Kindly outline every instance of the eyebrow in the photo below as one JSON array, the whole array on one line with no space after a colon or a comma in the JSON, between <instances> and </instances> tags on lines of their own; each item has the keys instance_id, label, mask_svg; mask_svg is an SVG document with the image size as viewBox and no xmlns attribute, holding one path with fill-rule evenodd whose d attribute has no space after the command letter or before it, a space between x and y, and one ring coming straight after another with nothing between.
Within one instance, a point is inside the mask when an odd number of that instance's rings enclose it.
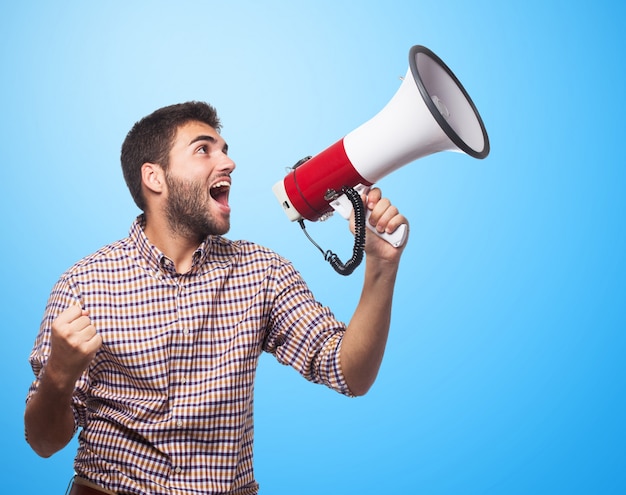
<instances>
[{"instance_id":1,"label":"eyebrow","mask_svg":"<svg viewBox=\"0 0 626 495\"><path fill-rule=\"evenodd\" d=\"M217 143L218 140L213 136L207 135L199 135L193 139L189 142L189 146L199 141L207 141L213 143ZM222 151L225 153L228 151L228 144L224 142L224 146Z\"/></svg>"}]
</instances>

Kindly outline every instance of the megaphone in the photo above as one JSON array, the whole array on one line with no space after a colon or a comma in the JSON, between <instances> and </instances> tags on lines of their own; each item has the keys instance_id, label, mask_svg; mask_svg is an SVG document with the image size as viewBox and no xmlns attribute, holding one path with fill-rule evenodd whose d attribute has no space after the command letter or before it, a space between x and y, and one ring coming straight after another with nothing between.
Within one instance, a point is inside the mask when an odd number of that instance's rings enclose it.
<instances>
[{"instance_id":1,"label":"megaphone","mask_svg":"<svg viewBox=\"0 0 626 495\"><path fill-rule=\"evenodd\" d=\"M315 221L324 219L335 210L347 219L356 205L350 190L362 191L399 168L427 155L442 151L456 151L483 160L490 152L489 139L483 122L470 96L448 66L435 54L425 46L417 45L409 50L409 68L397 92L378 114L314 157L307 157L296 164L283 179L271 188L290 221L298 221L304 229L303 220ZM391 234L380 235L396 247L404 243L406 236L406 226L402 226Z\"/></svg>"}]
</instances>

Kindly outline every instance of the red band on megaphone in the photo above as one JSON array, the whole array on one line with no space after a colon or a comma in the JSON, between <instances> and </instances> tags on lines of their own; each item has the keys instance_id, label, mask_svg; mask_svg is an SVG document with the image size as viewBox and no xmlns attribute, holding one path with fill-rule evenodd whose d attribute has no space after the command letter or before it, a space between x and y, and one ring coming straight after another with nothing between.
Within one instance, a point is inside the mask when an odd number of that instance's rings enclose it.
<instances>
[{"instance_id":1,"label":"red band on megaphone","mask_svg":"<svg viewBox=\"0 0 626 495\"><path fill-rule=\"evenodd\" d=\"M350 161L346 153L342 139L322 152L297 167L285 177L284 182L285 190L294 208L299 212L301 216L311 221L316 221L323 215L332 210L329 204L329 200L325 198L327 191L332 190L341 193L342 187L353 187L359 184L367 186L373 184L361 176Z\"/></svg>"}]
</instances>

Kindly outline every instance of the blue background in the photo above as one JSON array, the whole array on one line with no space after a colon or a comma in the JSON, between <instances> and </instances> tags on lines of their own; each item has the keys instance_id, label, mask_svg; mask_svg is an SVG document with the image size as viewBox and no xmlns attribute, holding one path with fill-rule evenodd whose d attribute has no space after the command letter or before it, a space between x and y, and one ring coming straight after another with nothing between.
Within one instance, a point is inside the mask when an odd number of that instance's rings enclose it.
<instances>
[{"instance_id":1,"label":"blue background","mask_svg":"<svg viewBox=\"0 0 626 495\"><path fill-rule=\"evenodd\" d=\"M4 384L2 401L3 493L63 493L71 474L75 442L49 459L39 459L23 440L23 400L32 377L27 360L50 289L60 274L79 258L126 234L136 213L119 168L119 145L134 122L160 106L192 99L208 100L219 109L236 168L231 199L234 212L230 238L248 238L272 248L294 261L320 300L348 320L359 296L362 268L349 278L336 275L280 208L270 188L301 157L319 152L377 113L395 92L407 68L408 49L416 43L429 47L451 67L475 101L489 132L493 150L485 161L447 152L425 157L384 178L379 184L411 221L412 234L404 255L394 305L392 333L378 381L366 398L348 399L302 380L296 373L264 355L258 374L256 397L256 473L264 494L418 493L423 494L626 494L625 393L626 265L624 139L624 8L619 2L537 1L232 1L19 1L0 6L1 128L2 178L0 182L3 340L0 363ZM308 226L319 243L347 258L352 242L344 220L336 218Z\"/></svg>"}]
</instances>

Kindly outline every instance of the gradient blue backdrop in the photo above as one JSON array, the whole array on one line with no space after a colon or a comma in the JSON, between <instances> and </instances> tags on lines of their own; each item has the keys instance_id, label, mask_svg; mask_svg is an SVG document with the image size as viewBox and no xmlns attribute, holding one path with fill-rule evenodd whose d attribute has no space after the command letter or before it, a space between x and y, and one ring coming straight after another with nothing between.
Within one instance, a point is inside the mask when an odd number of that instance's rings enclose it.
<instances>
[{"instance_id":1,"label":"gradient blue backdrop","mask_svg":"<svg viewBox=\"0 0 626 495\"><path fill-rule=\"evenodd\" d=\"M231 237L254 239L293 260L319 298L347 320L357 300L363 268L347 279L336 275L280 209L270 188L301 157L319 152L374 115L397 90L412 44L426 44L453 69L473 98L489 130L493 152L482 162L457 153L440 153L411 164L382 180L380 185L409 218L413 229L398 281L391 337L377 384L366 398L348 399L310 384L266 355L261 361L256 390L256 470L263 494L413 493L418 494L626 494L625 376L626 312L624 124L624 9L619 2L537 1L223 1L21 1L0 6L1 133L3 171L0 179L3 341L0 363L5 388L2 397L3 493L63 493L71 474L75 442L48 460L38 458L23 441L23 400L32 377L27 360L51 286L66 267L106 243L125 236L136 212L122 180L118 157L121 142L134 121L160 106L191 99L208 100L218 107L237 168L231 197L234 211ZM321 244L342 254L350 252L351 239L343 219L309 226Z\"/></svg>"}]
</instances>

